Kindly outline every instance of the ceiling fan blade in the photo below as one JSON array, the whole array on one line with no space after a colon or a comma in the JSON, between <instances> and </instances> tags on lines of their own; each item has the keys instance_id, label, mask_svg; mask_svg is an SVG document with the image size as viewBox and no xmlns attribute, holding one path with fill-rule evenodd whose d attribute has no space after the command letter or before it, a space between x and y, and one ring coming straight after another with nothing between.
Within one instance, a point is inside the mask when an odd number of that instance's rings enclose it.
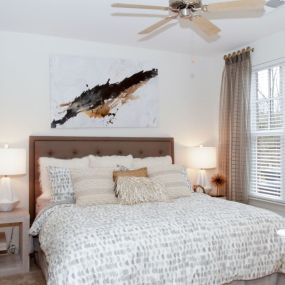
<instances>
[{"instance_id":1,"label":"ceiling fan blade","mask_svg":"<svg viewBox=\"0 0 285 285\"><path fill-rule=\"evenodd\" d=\"M157 29L166 24L175 18L177 17L175 16L176 17L170 16L168 17L167 17L159 21L152 25L140 32L138 33L141 34L147 34L152 32Z\"/></svg>"},{"instance_id":2,"label":"ceiling fan blade","mask_svg":"<svg viewBox=\"0 0 285 285\"><path fill-rule=\"evenodd\" d=\"M238 1L223 2L215 3L207 5L204 6L206 11L209 12L218 12L231 11L250 10L259 10L264 9L265 4L265 0L236 0Z\"/></svg>"},{"instance_id":3,"label":"ceiling fan blade","mask_svg":"<svg viewBox=\"0 0 285 285\"><path fill-rule=\"evenodd\" d=\"M215 25L206 18L201 16L197 16L192 18L192 22L194 25L195 26L209 37L217 35L221 30Z\"/></svg>"},{"instance_id":4,"label":"ceiling fan blade","mask_svg":"<svg viewBox=\"0 0 285 285\"><path fill-rule=\"evenodd\" d=\"M114 3L114 4L110 5L115 8L124 8L141 9L157 10L161 10L166 11L170 9L168 7L160 6L147 5L133 4L118 3Z\"/></svg>"}]
</instances>

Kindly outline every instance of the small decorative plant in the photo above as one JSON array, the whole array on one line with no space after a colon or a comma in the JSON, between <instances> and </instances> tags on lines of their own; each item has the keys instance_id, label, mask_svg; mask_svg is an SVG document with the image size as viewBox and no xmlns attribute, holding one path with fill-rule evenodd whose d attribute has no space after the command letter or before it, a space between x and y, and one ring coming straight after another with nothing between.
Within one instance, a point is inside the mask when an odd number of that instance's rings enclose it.
<instances>
[{"instance_id":1,"label":"small decorative plant","mask_svg":"<svg viewBox=\"0 0 285 285\"><path fill-rule=\"evenodd\" d=\"M220 174L216 174L211 177L211 183L216 186L216 196L222 196L220 192L222 186L226 183L226 179L224 175Z\"/></svg>"}]
</instances>

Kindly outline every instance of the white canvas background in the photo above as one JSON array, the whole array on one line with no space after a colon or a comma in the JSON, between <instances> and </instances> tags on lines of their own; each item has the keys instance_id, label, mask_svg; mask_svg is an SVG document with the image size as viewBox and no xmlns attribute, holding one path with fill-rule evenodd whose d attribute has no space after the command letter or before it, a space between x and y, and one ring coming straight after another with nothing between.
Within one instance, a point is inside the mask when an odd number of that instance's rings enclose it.
<instances>
[{"instance_id":1,"label":"white canvas background","mask_svg":"<svg viewBox=\"0 0 285 285\"><path fill-rule=\"evenodd\" d=\"M110 78L110 84L120 81L142 70L146 71L157 67L156 64L149 62L142 62L126 59L82 57L72 56L52 56L50 59L50 84L51 106L51 120L61 118L65 115L64 108L59 107L60 104L70 102L80 95L83 91L87 90L86 83L91 88L99 84L105 84ZM134 94L136 100L131 100L121 106L117 112L112 124L108 124L109 116L101 119L95 118L89 118L86 114L81 113L67 121L64 125L58 125L57 128L82 128L105 127L157 127L158 123L159 111L158 76L148 81L145 85L139 88Z\"/></svg>"}]
</instances>

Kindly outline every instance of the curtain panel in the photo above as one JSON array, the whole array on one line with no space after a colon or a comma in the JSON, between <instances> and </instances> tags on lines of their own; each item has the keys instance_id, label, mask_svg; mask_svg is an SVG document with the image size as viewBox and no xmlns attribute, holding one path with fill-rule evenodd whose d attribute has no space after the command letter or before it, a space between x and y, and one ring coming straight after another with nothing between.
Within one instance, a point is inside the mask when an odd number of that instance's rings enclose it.
<instances>
[{"instance_id":1,"label":"curtain panel","mask_svg":"<svg viewBox=\"0 0 285 285\"><path fill-rule=\"evenodd\" d=\"M220 98L219 134L218 159L218 171L226 177L225 193L230 200L247 203L248 199L250 172L250 102L251 80L252 73L251 54L249 50L245 52L225 59L225 65L223 73Z\"/></svg>"}]
</instances>

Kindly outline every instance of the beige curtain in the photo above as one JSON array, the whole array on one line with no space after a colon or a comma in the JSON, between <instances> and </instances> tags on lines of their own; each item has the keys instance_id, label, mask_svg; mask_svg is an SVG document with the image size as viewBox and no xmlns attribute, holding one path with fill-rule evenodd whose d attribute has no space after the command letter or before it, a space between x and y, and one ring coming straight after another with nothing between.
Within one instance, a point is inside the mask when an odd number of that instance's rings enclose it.
<instances>
[{"instance_id":1,"label":"beige curtain","mask_svg":"<svg viewBox=\"0 0 285 285\"><path fill-rule=\"evenodd\" d=\"M225 189L228 199L245 203L248 201L249 181L250 157L249 149L250 143L250 100L251 78L252 67L250 51L237 55L229 58L225 60L225 66L223 74L220 98L219 138L219 142L218 153L219 153L218 166L219 172L226 177L226 184Z\"/></svg>"}]
</instances>

